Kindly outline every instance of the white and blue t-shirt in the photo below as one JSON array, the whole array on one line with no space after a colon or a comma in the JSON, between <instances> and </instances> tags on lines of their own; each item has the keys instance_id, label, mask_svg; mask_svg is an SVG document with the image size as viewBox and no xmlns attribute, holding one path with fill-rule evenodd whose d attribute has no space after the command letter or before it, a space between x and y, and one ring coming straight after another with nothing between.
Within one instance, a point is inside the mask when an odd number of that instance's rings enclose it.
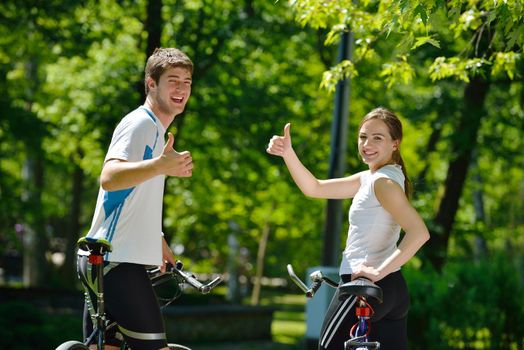
<instances>
[{"instance_id":1,"label":"white and blue t-shirt","mask_svg":"<svg viewBox=\"0 0 524 350\"><path fill-rule=\"evenodd\" d=\"M165 176L161 175L150 179L131 188L117 191L106 191L100 188L92 224L87 236L106 239L112 243L112 251L105 256L104 260L114 262L124 262L158 266L162 264L162 213L164 182ZM159 119L148 109L141 106L124 117L115 129L105 160L117 159L134 162L155 158L163 152L165 129Z\"/></svg>"},{"instance_id":2,"label":"white and blue t-shirt","mask_svg":"<svg viewBox=\"0 0 524 350\"><path fill-rule=\"evenodd\" d=\"M354 197L349 210L349 230L340 268L340 275L350 274L361 264L377 268L396 250L401 228L394 220L392 216L384 209L376 197L374 189L374 182L380 178L387 178L396 182L404 189L404 177L401 166L396 165L387 165L372 173L368 170L361 173L359 189Z\"/></svg>"}]
</instances>

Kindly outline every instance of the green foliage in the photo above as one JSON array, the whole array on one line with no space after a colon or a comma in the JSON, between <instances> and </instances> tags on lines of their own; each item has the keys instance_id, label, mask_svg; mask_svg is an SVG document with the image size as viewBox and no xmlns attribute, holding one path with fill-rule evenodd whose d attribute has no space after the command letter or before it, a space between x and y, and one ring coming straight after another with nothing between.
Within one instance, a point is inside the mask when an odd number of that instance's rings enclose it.
<instances>
[{"instance_id":1,"label":"green foliage","mask_svg":"<svg viewBox=\"0 0 524 350\"><path fill-rule=\"evenodd\" d=\"M427 269L423 270L407 269L405 273L408 281L412 303L408 321L409 338L413 349L503 349L517 348L522 345L524 330L524 311L521 301L521 296L524 291L524 286L513 261L505 254L495 254L480 262L457 261L448 264L441 275Z\"/></svg>"},{"instance_id":2,"label":"green foliage","mask_svg":"<svg viewBox=\"0 0 524 350\"><path fill-rule=\"evenodd\" d=\"M524 42L524 27L523 4L519 1L491 1L487 0L474 2L462 0L444 2L440 1L358 1L292 0L291 3L295 11L297 20L302 26L309 25L314 28L324 28L329 30L325 43L330 44L337 42L341 32L350 30L354 35L357 48L351 61L358 62L368 58L367 53L372 51L379 41L387 40L396 42L394 56L386 55L382 57L385 62L392 61L396 57L406 57L429 44L436 48L461 47L455 52L451 52L445 57L434 57L428 68L433 80L454 77L467 82L469 77L478 71L487 72L492 71L493 76L506 76L514 80L517 70L514 62L522 62L521 52ZM389 77L389 86L408 81L406 75L398 74L388 66L380 74ZM342 77L326 73L323 84L329 91ZM415 65L415 61L405 62L410 65ZM326 81L333 78L334 82Z\"/></svg>"},{"instance_id":3,"label":"green foliage","mask_svg":"<svg viewBox=\"0 0 524 350\"><path fill-rule=\"evenodd\" d=\"M33 305L23 302L18 301L4 303L0 305L0 347L3 349L13 349L28 350L54 347L63 342L70 340L81 340L82 334L82 321L79 314L50 314L43 311Z\"/></svg>"},{"instance_id":4,"label":"green foliage","mask_svg":"<svg viewBox=\"0 0 524 350\"><path fill-rule=\"evenodd\" d=\"M41 311L37 309L32 305L21 302L11 302L0 305L0 346L4 349L33 349L37 348L43 344L49 344L49 335L42 331L44 323L44 316Z\"/></svg>"},{"instance_id":5,"label":"green foliage","mask_svg":"<svg viewBox=\"0 0 524 350\"><path fill-rule=\"evenodd\" d=\"M324 87L330 92L334 92L336 88L338 81L354 77L358 75L357 71L356 71L352 62L348 60L344 60L338 64L330 69L330 70L323 73L323 78L320 87Z\"/></svg>"},{"instance_id":6,"label":"green foliage","mask_svg":"<svg viewBox=\"0 0 524 350\"><path fill-rule=\"evenodd\" d=\"M470 77L478 74L486 65L490 65L491 63L484 59L477 59L477 58L465 60L455 57L447 59L444 57L437 57L429 69L430 76L433 81L451 77L455 77L460 80L466 82L470 82Z\"/></svg>"},{"instance_id":7,"label":"green foliage","mask_svg":"<svg viewBox=\"0 0 524 350\"><path fill-rule=\"evenodd\" d=\"M314 49L314 41L309 34L295 27L284 7L258 4L253 15L244 20L245 14L238 8L227 10L229 16L221 32L213 34L224 46L211 49L208 57L196 56L195 88L187 112L176 120L176 148L191 150L196 170L191 180L169 179L167 183L165 232L171 236L173 245L183 245L185 249L183 255L199 264L202 270L213 268L225 271L228 253L227 237L235 231L240 244L248 255L245 271L249 276L254 273L253 267L262 230L269 226L270 234L265 273L280 276L289 259L295 260L302 255L310 255L317 260L320 254L321 203L317 202L312 205L297 191L281 161L264 153L271 134L281 133L285 122L292 122L297 150L304 151L306 160L315 168L317 163L325 173L326 146L320 149L308 147L313 141L328 145L329 123L330 113L324 111L329 103L324 96L318 96L318 81L323 68ZM206 23L223 23L222 11L209 12ZM200 15L190 8L180 26L193 26L192 16ZM196 42L187 49L198 53L200 42ZM214 31L212 25L198 29L205 33ZM296 250L296 257L286 257L285 251ZM306 237L311 237L309 246L300 244ZM209 57L214 57L214 64L208 68ZM178 37L181 41L192 42L191 38ZM173 22L173 31L181 31L175 27L179 22ZM294 220L300 221L302 225L291 225ZM209 11L204 5L199 11Z\"/></svg>"}]
</instances>

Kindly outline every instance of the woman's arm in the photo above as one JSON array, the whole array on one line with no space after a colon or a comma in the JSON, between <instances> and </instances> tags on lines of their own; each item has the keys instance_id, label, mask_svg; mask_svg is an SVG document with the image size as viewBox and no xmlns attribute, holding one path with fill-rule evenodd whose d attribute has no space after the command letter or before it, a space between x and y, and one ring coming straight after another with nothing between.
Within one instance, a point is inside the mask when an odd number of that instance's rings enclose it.
<instances>
[{"instance_id":1,"label":"woman's arm","mask_svg":"<svg viewBox=\"0 0 524 350\"><path fill-rule=\"evenodd\" d=\"M416 253L430 237L427 227L422 219L415 209L410 204L402 188L395 182L389 179L382 178L375 181L375 195L383 207L391 214L393 218L403 229L405 234L402 240L393 254L386 259L379 267L375 268L364 266L353 274L353 278L361 276L369 278L374 281L378 281L392 272L397 270L416 254Z\"/></svg>"},{"instance_id":2,"label":"woman's arm","mask_svg":"<svg viewBox=\"0 0 524 350\"><path fill-rule=\"evenodd\" d=\"M294 181L302 192L307 196L316 198L335 199L353 198L360 186L360 173L355 174L344 178L324 180L318 180L302 163L296 154L292 147L290 131L290 124L288 123L284 128L284 136L273 136L270 141L267 150L269 154L280 156L283 158L290 173Z\"/></svg>"}]
</instances>

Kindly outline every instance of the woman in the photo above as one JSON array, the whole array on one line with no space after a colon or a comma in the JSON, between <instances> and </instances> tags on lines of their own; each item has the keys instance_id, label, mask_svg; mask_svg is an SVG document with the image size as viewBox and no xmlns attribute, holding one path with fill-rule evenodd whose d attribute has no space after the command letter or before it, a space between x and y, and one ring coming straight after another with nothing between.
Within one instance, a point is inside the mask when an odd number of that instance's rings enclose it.
<instances>
[{"instance_id":1,"label":"woman","mask_svg":"<svg viewBox=\"0 0 524 350\"><path fill-rule=\"evenodd\" d=\"M429 232L420 216L408 201L410 186L404 164L400 152L400 146L402 139L402 125L399 119L391 112L383 108L376 108L366 115L359 126L358 149L364 163L368 165L369 169L344 178L324 180L319 180L313 176L301 162L292 147L289 122L284 128L284 136L273 136L267 149L268 153L283 157L294 181L305 195L313 198L336 199L353 198L349 213L349 231L340 269L341 283L348 282L358 277L364 277L373 281L383 289L384 301L379 305L371 303L375 312L372 318L370 340L380 342L382 350L407 350L407 314L409 307L409 297L407 287L400 269L420 248L429 238ZM353 298L340 301L336 293L331 303L324 319L319 342L319 349L343 349L351 327L356 321ZM405 231L405 235L397 246L401 228Z\"/></svg>"}]
</instances>

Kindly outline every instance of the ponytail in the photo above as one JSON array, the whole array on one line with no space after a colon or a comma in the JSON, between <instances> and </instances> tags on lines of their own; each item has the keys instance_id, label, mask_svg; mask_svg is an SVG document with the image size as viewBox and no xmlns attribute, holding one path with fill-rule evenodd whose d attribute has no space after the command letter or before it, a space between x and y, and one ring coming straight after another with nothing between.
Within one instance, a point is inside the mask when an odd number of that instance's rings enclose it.
<instances>
[{"instance_id":1,"label":"ponytail","mask_svg":"<svg viewBox=\"0 0 524 350\"><path fill-rule=\"evenodd\" d=\"M393 159L397 164L401 166L402 172L404 176L405 180L404 181L404 191L406 195L407 198L410 199L412 195L413 189L411 181L410 181L408 176L406 167L402 157L400 153L400 150L396 150L393 154Z\"/></svg>"}]
</instances>

